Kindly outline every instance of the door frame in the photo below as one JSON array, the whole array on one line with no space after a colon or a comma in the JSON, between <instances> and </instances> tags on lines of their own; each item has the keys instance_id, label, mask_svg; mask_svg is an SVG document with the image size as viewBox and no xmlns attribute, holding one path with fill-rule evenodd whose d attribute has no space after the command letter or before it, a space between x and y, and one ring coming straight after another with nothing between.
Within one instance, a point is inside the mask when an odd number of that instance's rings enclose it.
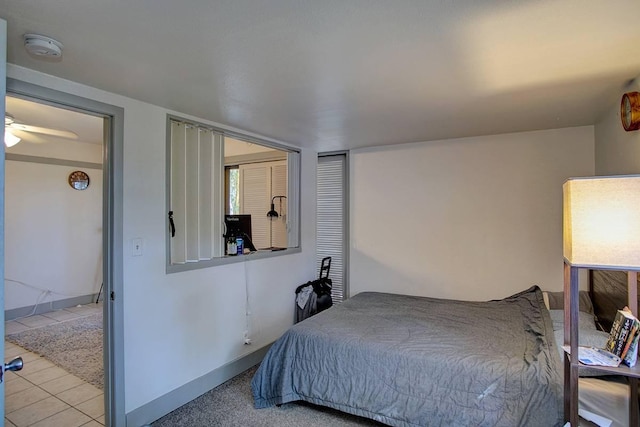
<instances>
[{"instance_id":1,"label":"door frame","mask_svg":"<svg viewBox=\"0 0 640 427\"><path fill-rule=\"evenodd\" d=\"M113 427L125 426L124 371L123 278L123 156L124 112L123 108L89 99L11 78L6 78L6 95L104 118L103 169L103 259L104 298L103 309L103 344L105 425Z\"/></svg>"},{"instance_id":2,"label":"door frame","mask_svg":"<svg viewBox=\"0 0 640 427\"><path fill-rule=\"evenodd\" d=\"M4 278L5 274L5 265L4 261L5 255L5 248L4 244L5 238L4 220L5 212L4 205L5 207L5 151L4 136L0 138L0 246L0 277ZM0 94L4 100L6 88L6 76L7 66L6 62L7 50L7 22L0 18ZM5 389L4 378L5 348L3 339L0 343L0 354L3 356L0 360L2 373L2 380L0 383L0 425L4 425L5 413ZM0 315L0 331L4 339L5 334L5 324L4 307ZM0 302L3 308L5 304L4 291L4 280L3 285L0 289ZM0 112L4 117L5 113L5 102L0 103Z\"/></svg>"}]
</instances>

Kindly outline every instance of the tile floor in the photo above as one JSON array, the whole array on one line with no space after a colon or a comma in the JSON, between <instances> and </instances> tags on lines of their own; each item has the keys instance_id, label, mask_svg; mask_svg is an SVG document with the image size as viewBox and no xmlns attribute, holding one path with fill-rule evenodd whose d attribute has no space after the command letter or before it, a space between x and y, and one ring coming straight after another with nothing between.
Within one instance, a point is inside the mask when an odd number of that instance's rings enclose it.
<instances>
[{"instance_id":1,"label":"tile floor","mask_svg":"<svg viewBox=\"0 0 640 427\"><path fill-rule=\"evenodd\" d=\"M5 426L10 427L99 427L104 426L104 412L103 391L56 366L38 355L5 341L5 363L19 355L23 358L24 366L21 371L5 373ZM82 306L73 307L5 322L6 333L9 334L89 315L102 310L102 303L93 303Z\"/></svg>"}]
</instances>

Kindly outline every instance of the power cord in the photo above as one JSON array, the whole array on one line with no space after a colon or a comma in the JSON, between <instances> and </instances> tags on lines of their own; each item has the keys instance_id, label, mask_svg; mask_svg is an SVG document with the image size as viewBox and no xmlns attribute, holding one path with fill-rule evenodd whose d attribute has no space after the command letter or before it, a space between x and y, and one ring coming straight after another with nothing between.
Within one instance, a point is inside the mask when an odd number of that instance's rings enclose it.
<instances>
[{"instance_id":1,"label":"power cord","mask_svg":"<svg viewBox=\"0 0 640 427\"><path fill-rule=\"evenodd\" d=\"M29 314L11 319L13 320L24 319L24 318L32 316L36 314L39 305L42 304L44 299L49 296L54 295L58 295L68 297L73 297L84 296L84 294L67 294L53 291L49 289L43 289L36 286L25 283L25 282L14 279L9 278L5 278L5 282L11 282L19 284L36 291L39 291L40 293L33 308ZM53 309L52 305L53 301L49 301L51 309Z\"/></svg>"}]
</instances>

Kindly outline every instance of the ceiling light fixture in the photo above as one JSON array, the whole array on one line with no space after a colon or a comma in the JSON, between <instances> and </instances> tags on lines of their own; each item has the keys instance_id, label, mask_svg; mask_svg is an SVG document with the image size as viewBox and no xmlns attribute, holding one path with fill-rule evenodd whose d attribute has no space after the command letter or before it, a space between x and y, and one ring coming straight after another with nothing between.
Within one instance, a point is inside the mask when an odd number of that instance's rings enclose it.
<instances>
[{"instance_id":1,"label":"ceiling light fixture","mask_svg":"<svg viewBox=\"0 0 640 427\"><path fill-rule=\"evenodd\" d=\"M6 147L11 147L15 145L21 141L21 138L18 137L14 135L7 129L5 129L4 138L4 140Z\"/></svg>"},{"instance_id":2,"label":"ceiling light fixture","mask_svg":"<svg viewBox=\"0 0 640 427\"><path fill-rule=\"evenodd\" d=\"M62 54L63 44L54 39L46 36L35 34L24 34L24 44L26 51L37 57L42 58L56 59L61 58Z\"/></svg>"}]
</instances>

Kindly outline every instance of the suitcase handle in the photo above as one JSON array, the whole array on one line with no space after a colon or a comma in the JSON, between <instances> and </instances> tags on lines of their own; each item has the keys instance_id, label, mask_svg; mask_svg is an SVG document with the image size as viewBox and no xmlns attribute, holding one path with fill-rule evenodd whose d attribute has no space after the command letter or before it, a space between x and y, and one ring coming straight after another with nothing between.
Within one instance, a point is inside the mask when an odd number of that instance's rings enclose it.
<instances>
[{"instance_id":1,"label":"suitcase handle","mask_svg":"<svg viewBox=\"0 0 640 427\"><path fill-rule=\"evenodd\" d=\"M319 274L319 279L328 278L329 276L331 262L331 258L330 256L322 259Z\"/></svg>"}]
</instances>

